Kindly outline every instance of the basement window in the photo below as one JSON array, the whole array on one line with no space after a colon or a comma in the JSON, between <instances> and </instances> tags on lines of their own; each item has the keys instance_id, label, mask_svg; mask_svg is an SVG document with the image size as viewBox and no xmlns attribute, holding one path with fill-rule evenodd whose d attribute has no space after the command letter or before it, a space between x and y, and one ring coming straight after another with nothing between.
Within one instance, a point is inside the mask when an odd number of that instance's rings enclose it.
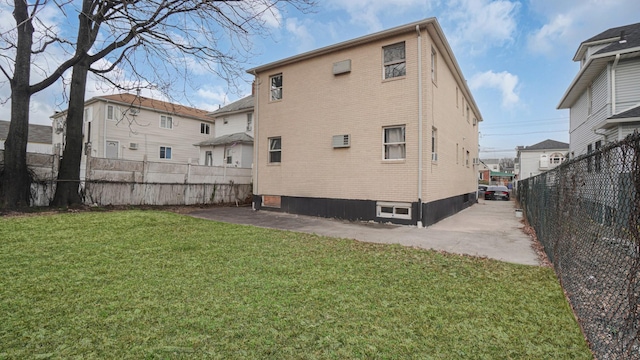
<instances>
[{"instance_id":1,"label":"basement window","mask_svg":"<svg viewBox=\"0 0 640 360\"><path fill-rule=\"evenodd\" d=\"M389 218L406 219L411 220L411 203L391 202L376 202L376 211L377 217L382 218Z\"/></svg>"}]
</instances>

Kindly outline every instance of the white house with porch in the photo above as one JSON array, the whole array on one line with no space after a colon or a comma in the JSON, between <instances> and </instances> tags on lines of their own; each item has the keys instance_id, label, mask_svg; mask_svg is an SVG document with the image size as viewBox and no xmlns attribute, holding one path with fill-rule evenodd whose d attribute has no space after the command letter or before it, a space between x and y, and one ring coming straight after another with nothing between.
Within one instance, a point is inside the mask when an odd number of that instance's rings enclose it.
<instances>
[{"instance_id":1,"label":"white house with porch","mask_svg":"<svg viewBox=\"0 0 640 360\"><path fill-rule=\"evenodd\" d=\"M209 114L215 120L215 136L195 144L200 150L199 164L210 166L221 166L241 168L251 168L253 163L253 129L254 97L251 95L229 104Z\"/></svg>"}]
</instances>

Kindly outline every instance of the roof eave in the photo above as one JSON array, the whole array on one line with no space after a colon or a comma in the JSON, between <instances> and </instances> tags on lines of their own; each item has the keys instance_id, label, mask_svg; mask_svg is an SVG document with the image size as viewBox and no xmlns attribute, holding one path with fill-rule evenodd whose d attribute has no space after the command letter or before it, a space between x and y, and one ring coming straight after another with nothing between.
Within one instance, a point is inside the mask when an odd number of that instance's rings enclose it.
<instances>
[{"instance_id":1,"label":"roof eave","mask_svg":"<svg viewBox=\"0 0 640 360\"><path fill-rule=\"evenodd\" d=\"M383 31L349 40L321 48L283 59L246 70L247 73L254 74L266 71L278 67L337 51L359 45L382 39L415 30L416 25L418 25L422 28L431 23L437 21L435 17L431 17L426 19L403 25Z\"/></svg>"},{"instance_id":2,"label":"roof eave","mask_svg":"<svg viewBox=\"0 0 640 360\"><path fill-rule=\"evenodd\" d=\"M588 47L602 44L615 42L620 40L620 36L610 38L593 41L581 43L573 58L573 61L579 61L583 58L584 54L588 48Z\"/></svg>"},{"instance_id":3,"label":"roof eave","mask_svg":"<svg viewBox=\"0 0 640 360\"><path fill-rule=\"evenodd\" d=\"M469 89L449 44L440 25L435 17L425 19L379 32L325 47L256 67L246 70L247 73L255 75L276 68L341 50L409 32L415 32L418 25L420 29L426 29L434 39L439 39L441 45L446 53L445 61L456 70L455 75L462 89L470 100L472 108L477 117L477 121L484 121L478 107Z\"/></svg>"},{"instance_id":4,"label":"roof eave","mask_svg":"<svg viewBox=\"0 0 640 360\"><path fill-rule=\"evenodd\" d=\"M640 122L640 117L630 117L628 118L606 119L602 121L593 127L591 131L602 130L607 130L617 126L623 125L629 123L633 123Z\"/></svg>"},{"instance_id":5,"label":"roof eave","mask_svg":"<svg viewBox=\"0 0 640 360\"><path fill-rule=\"evenodd\" d=\"M591 56L587 61L581 68L579 72L574 79L565 92L561 100L557 106L557 109L567 109L571 107L577 99L572 99L570 98L578 82L580 81L584 74L589 68L596 60L607 60L614 59L616 55L620 54L621 55L640 51L640 47L633 47L635 48L630 48L607 53L599 54Z\"/></svg>"}]
</instances>

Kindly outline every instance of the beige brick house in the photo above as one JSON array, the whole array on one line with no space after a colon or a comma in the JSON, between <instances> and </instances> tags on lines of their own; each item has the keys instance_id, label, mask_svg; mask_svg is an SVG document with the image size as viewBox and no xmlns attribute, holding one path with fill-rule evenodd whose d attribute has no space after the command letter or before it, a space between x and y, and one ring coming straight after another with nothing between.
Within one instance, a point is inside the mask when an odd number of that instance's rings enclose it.
<instances>
[{"instance_id":1,"label":"beige brick house","mask_svg":"<svg viewBox=\"0 0 640 360\"><path fill-rule=\"evenodd\" d=\"M423 225L429 225L475 203L477 187L478 126L481 116L440 26L434 17L333 45L247 70L255 75L254 208L317 216Z\"/></svg>"}]
</instances>

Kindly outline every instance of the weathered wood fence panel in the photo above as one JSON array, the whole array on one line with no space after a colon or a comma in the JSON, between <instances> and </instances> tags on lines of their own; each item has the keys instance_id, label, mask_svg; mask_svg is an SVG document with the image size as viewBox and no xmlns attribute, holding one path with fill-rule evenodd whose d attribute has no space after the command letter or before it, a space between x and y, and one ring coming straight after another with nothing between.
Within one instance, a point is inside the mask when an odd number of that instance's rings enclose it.
<instances>
[{"instance_id":1,"label":"weathered wood fence panel","mask_svg":"<svg viewBox=\"0 0 640 360\"><path fill-rule=\"evenodd\" d=\"M86 205L187 205L229 203L240 203L252 195L252 184L251 169L215 167L189 164L183 164L98 158L88 158L86 174L81 174L81 192ZM48 206L54 195L59 161L57 155L29 153L27 159L36 181L31 186L32 199L31 206ZM3 157L2 151L0 151L0 165Z\"/></svg>"}]
</instances>

